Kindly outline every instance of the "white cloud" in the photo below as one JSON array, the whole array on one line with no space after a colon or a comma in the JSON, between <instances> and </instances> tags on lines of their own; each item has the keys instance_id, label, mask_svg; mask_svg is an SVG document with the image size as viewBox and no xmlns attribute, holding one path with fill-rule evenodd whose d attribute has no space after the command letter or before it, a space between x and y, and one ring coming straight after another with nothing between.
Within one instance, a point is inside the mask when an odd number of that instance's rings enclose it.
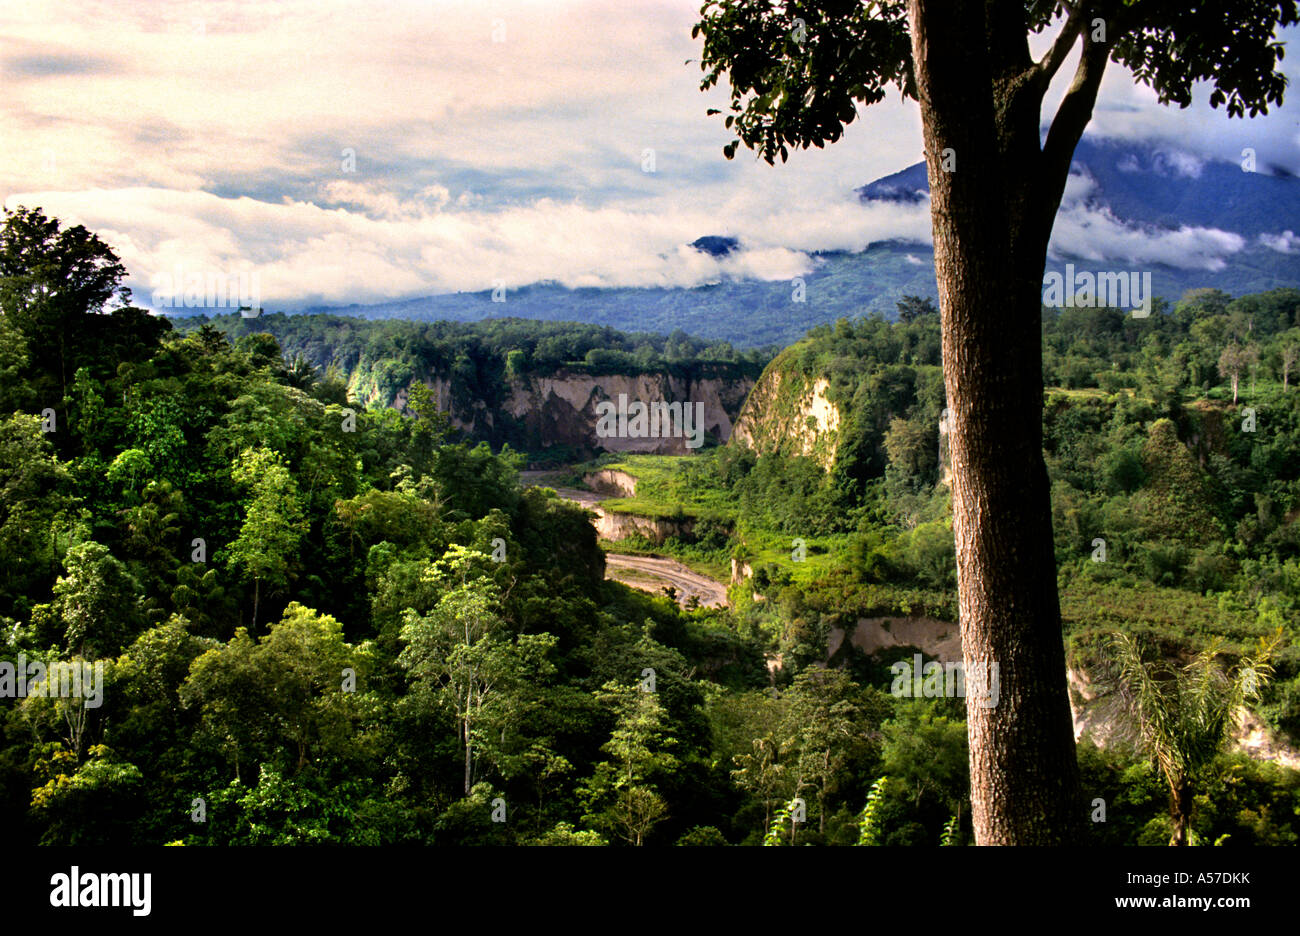
<instances>
[{"instance_id":1,"label":"white cloud","mask_svg":"<svg viewBox=\"0 0 1300 936\"><path fill-rule=\"evenodd\" d=\"M1085 201L1097 190L1097 184L1094 178L1084 170L1079 172L1071 172L1067 179L1061 203L1063 208Z\"/></svg>"},{"instance_id":2,"label":"white cloud","mask_svg":"<svg viewBox=\"0 0 1300 936\"><path fill-rule=\"evenodd\" d=\"M1192 154L1175 150L1164 149L1157 151L1155 159L1155 169L1159 172L1189 178L1198 178L1203 170L1204 159L1199 159Z\"/></svg>"},{"instance_id":3,"label":"white cloud","mask_svg":"<svg viewBox=\"0 0 1300 936\"><path fill-rule=\"evenodd\" d=\"M746 236L742 249L719 259L686 245L695 232L709 227L705 213L660 216L611 207L591 209L545 201L506 210L408 211L382 218L300 202L275 205L250 199L225 199L209 194L148 189L82 193L34 193L34 200L68 223L86 224L115 246L129 270L137 301L147 301L159 273L258 274L262 301L270 307L280 304L364 302L445 292L487 290L502 281L510 289L545 279L569 286L690 286L719 281L722 277L784 279L807 272L812 264L806 253Z\"/></svg>"},{"instance_id":4,"label":"white cloud","mask_svg":"<svg viewBox=\"0 0 1300 936\"><path fill-rule=\"evenodd\" d=\"M1093 209L1078 205L1061 210L1054 227L1048 256L1056 262L1066 256L1099 262L1140 264L1161 264L1187 269L1222 270L1226 265L1226 257L1241 250L1245 245L1245 239L1237 234L1209 228L1184 226L1176 230L1151 230L1125 225L1105 209Z\"/></svg>"},{"instance_id":5,"label":"white cloud","mask_svg":"<svg viewBox=\"0 0 1300 936\"><path fill-rule=\"evenodd\" d=\"M364 302L551 279L569 285L695 285L733 276L785 279L809 271L814 250L859 250L881 238L930 243L929 204L859 203L852 189L922 158L918 108L893 97L864 111L838 143L770 168L743 150L729 163L719 153L730 134L704 110L724 104L723 92L699 93L698 44L689 37L700 0L652 0L630 8L618 1L399 0L376 6L345 0L290 0L270 6L248 0L144 6L132 0L48 0L6 9L0 68L7 81L0 116L11 130L0 136L0 196L91 227L120 250L140 299L148 295L152 273L175 269L258 273L267 305ZM1232 122L1198 104L1184 113L1155 106L1149 91L1110 74L1093 124L1100 133L1166 141L1171 171L1194 172L1200 160L1254 145L1261 164L1300 167L1293 128L1287 120ZM1242 245L1226 232L1195 229L1151 235L1082 209L1093 182L1079 175L1070 179L1052 247L1093 259L1130 257L1210 269ZM705 233L737 237L742 249L717 259L685 245ZM645 149L655 150L655 173L641 172ZM346 148L355 150L355 173L342 164Z\"/></svg>"},{"instance_id":6,"label":"white cloud","mask_svg":"<svg viewBox=\"0 0 1300 936\"><path fill-rule=\"evenodd\" d=\"M1277 235L1261 234L1258 239L1263 245L1277 252L1287 254L1300 249L1300 239L1292 230L1287 230Z\"/></svg>"}]
</instances>

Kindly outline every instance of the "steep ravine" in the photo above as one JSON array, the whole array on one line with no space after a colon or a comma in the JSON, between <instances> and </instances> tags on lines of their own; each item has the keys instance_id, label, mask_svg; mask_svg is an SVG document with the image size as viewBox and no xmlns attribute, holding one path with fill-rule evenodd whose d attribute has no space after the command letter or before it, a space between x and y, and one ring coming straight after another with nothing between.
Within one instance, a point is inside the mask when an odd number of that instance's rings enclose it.
<instances>
[{"instance_id":1,"label":"steep ravine","mask_svg":"<svg viewBox=\"0 0 1300 936\"><path fill-rule=\"evenodd\" d=\"M686 608L694 598L701 607L721 607L729 605L725 585L694 571L677 561L663 557L606 552L606 577L654 594L660 594L668 586L675 591L678 603ZM635 479L623 472L603 471L583 479L589 484L609 492L605 494L571 488L555 488L559 496L583 507L595 515L594 525L601 540L615 541L634 534L660 543L669 536L689 528L688 524L653 518L607 512L600 507L601 500L608 496L629 496L635 492ZM525 483L544 484L549 472L534 471L521 473Z\"/></svg>"},{"instance_id":2,"label":"steep ravine","mask_svg":"<svg viewBox=\"0 0 1300 936\"><path fill-rule=\"evenodd\" d=\"M525 375L507 380L499 400L470 399L457 394L449 377L435 374L423 378L442 412L447 413L454 427L496 446L506 442L516 449L536 452L553 447L567 448L582 458L600 451L688 455L706 435L723 444L731 437L735 420L754 382L747 376L730 375L686 377L665 373L595 375L564 368L552 374ZM657 436L638 437L631 432L606 435L598 434L599 404L607 401L617 406L622 397L628 406L634 402L678 404L690 410L692 421ZM400 410L406 407L408 390L399 390L390 405ZM367 404L378 397L360 393ZM693 440L690 433L698 429L704 433Z\"/></svg>"}]
</instances>

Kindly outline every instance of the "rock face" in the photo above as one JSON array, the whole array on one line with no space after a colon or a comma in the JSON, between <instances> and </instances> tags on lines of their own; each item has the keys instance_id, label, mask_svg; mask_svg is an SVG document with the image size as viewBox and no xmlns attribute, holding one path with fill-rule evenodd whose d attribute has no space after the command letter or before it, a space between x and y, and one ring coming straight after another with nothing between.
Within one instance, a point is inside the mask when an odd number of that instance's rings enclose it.
<instances>
[{"instance_id":1,"label":"rock face","mask_svg":"<svg viewBox=\"0 0 1300 936\"><path fill-rule=\"evenodd\" d=\"M591 508L596 516L595 525L599 539L615 541L638 535L660 546L669 536L688 536L693 528L693 520L678 521L648 517L631 514L609 512L600 507Z\"/></svg>"},{"instance_id":2,"label":"rock face","mask_svg":"<svg viewBox=\"0 0 1300 936\"><path fill-rule=\"evenodd\" d=\"M634 402L679 404L697 414L702 403L703 432L724 444L732 435L734 422L754 382L750 377L726 375L693 378L664 373L599 375L563 370L547 375L528 375L510 380L501 399L495 406L481 400L457 399L448 378L436 375L425 379L442 411L448 414L453 426L476 438L533 452L560 445L586 456L602 449L607 451L683 455L694 451L680 425L658 437L598 436L599 404L607 400L617 406L621 394L629 405ZM394 399L393 408L404 409L408 396L404 389Z\"/></svg>"},{"instance_id":3,"label":"rock face","mask_svg":"<svg viewBox=\"0 0 1300 936\"><path fill-rule=\"evenodd\" d=\"M847 641L856 650L869 657L893 647L915 647L931 658L945 663L963 661L960 628L956 623L920 617L860 618L850 633L836 626L830 629L826 659L832 659ZM1113 714L1097 701L1097 691L1086 672L1071 666L1067 671L1070 704L1076 742L1086 735L1102 748L1116 740L1117 730ZM1230 747L1259 760L1268 760L1293 769L1300 769L1300 753L1275 735L1256 715L1243 708L1238 711ZM733 577L738 570L733 559Z\"/></svg>"},{"instance_id":4,"label":"rock face","mask_svg":"<svg viewBox=\"0 0 1300 936\"><path fill-rule=\"evenodd\" d=\"M861 618L847 638L854 648L869 656L892 647L914 647L940 662L959 662L963 660L960 629L957 624L924 617L897 617L893 618ZM830 631L828 645L828 658L833 657L846 639L845 630L833 626Z\"/></svg>"},{"instance_id":5,"label":"rock face","mask_svg":"<svg viewBox=\"0 0 1300 936\"><path fill-rule=\"evenodd\" d=\"M425 385L430 388L439 410L447 414L453 427L469 432L479 423L490 427L493 422L492 415L485 403L477 400L467 408L463 406L456 406L453 400L450 381L441 377L435 377L424 380ZM408 400L408 388L399 389L391 405L400 412L405 411ZM363 396L362 401L368 405L374 401L374 396Z\"/></svg>"},{"instance_id":6,"label":"rock face","mask_svg":"<svg viewBox=\"0 0 1300 936\"><path fill-rule=\"evenodd\" d=\"M616 497L635 497L637 482L636 478L626 472L610 469L604 469L584 476L583 481L589 488L599 494Z\"/></svg>"},{"instance_id":7,"label":"rock face","mask_svg":"<svg viewBox=\"0 0 1300 936\"><path fill-rule=\"evenodd\" d=\"M774 359L758 380L740 412L732 437L735 443L746 445L757 453L814 457L827 471L833 466L841 417L838 407L828 398L829 382L824 376L811 380L790 369L788 355L784 352Z\"/></svg>"},{"instance_id":8,"label":"rock face","mask_svg":"<svg viewBox=\"0 0 1300 936\"><path fill-rule=\"evenodd\" d=\"M945 408L942 413L939 425L939 452L938 459L940 475L938 485L951 487L952 477L952 472L950 448L950 436L953 426L952 418L949 410Z\"/></svg>"}]
</instances>

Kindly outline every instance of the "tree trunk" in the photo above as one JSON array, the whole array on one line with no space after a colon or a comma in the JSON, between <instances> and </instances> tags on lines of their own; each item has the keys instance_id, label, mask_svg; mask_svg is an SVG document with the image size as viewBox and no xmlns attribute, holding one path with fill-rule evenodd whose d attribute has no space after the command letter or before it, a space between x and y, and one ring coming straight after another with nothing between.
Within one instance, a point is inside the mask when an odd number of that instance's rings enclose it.
<instances>
[{"instance_id":1,"label":"tree trunk","mask_svg":"<svg viewBox=\"0 0 1300 936\"><path fill-rule=\"evenodd\" d=\"M1193 790L1191 784L1185 779L1177 783L1170 791L1170 808L1173 830L1169 846L1188 846L1190 823L1193 805Z\"/></svg>"},{"instance_id":2,"label":"tree trunk","mask_svg":"<svg viewBox=\"0 0 1300 936\"><path fill-rule=\"evenodd\" d=\"M255 578L255 593L252 620L252 627L249 629L256 634L256 623L258 611L260 595L260 578Z\"/></svg>"},{"instance_id":3,"label":"tree trunk","mask_svg":"<svg viewBox=\"0 0 1300 936\"><path fill-rule=\"evenodd\" d=\"M824 837L825 831L826 778L830 776L829 762L830 758L830 750L827 749L824 756L822 780L819 786L818 798L819 808L819 834Z\"/></svg>"},{"instance_id":4,"label":"tree trunk","mask_svg":"<svg viewBox=\"0 0 1300 936\"><path fill-rule=\"evenodd\" d=\"M1048 479L1042 455L1041 289L1048 239L1059 198L1054 178L1038 184L1035 169L1044 163L1039 147L1038 99L1006 86L1009 63L993 67L998 37L1016 24L986 24L983 2L909 0L909 12L915 73L924 127L936 269L941 306L943 366L950 422L953 512L963 653L968 675L975 665L997 665L999 698L977 698L968 679L967 704L973 826L977 844L1059 844L1081 840L1084 826L1057 594Z\"/></svg>"},{"instance_id":5,"label":"tree trunk","mask_svg":"<svg viewBox=\"0 0 1300 936\"><path fill-rule=\"evenodd\" d=\"M472 788L472 753L470 733L470 721L467 715L463 723L465 751L464 766L464 792L467 797L470 793Z\"/></svg>"}]
</instances>

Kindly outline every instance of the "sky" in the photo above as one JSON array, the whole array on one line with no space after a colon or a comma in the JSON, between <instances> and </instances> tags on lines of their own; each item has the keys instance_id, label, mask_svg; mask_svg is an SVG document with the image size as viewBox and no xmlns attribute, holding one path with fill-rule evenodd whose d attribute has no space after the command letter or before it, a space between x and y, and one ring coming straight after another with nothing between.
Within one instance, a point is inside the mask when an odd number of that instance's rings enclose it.
<instances>
[{"instance_id":1,"label":"sky","mask_svg":"<svg viewBox=\"0 0 1300 936\"><path fill-rule=\"evenodd\" d=\"M720 151L731 137L707 108L725 106L725 92L700 93L699 42L689 36L702 0L454 0L143 3L138 0L37 0L0 9L0 194L6 207L37 206L66 223L82 223L108 241L126 264L137 304L147 305L175 275L255 276L266 309L361 303L552 281L569 286L694 286L728 276L786 280L811 268L813 250L859 250L882 238L929 242L928 206L860 205L852 190L922 159L919 109L895 96L864 109L839 142L771 167L743 149L729 162ZM1091 127L1093 135L1158 142L1190 171L1204 159L1240 160L1243 147L1255 149L1260 164L1300 174L1300 101L1253 120L1231 120L1208 106L1208 88L1185 110L1161 107L1152 93L1111 64ZM1084 256L1165 260L1210 267L1235 245L1230 232L1185 229L1154 240L1097 216L1071 197L1057 222L1054 245ZM744 249L718 259L688 246L707 233L737 237ZM1065 90L1073 59L1058 74L1045 114ZM1300 51L1282 62L1296 95Z\"/></svg>"}]
</instances>

